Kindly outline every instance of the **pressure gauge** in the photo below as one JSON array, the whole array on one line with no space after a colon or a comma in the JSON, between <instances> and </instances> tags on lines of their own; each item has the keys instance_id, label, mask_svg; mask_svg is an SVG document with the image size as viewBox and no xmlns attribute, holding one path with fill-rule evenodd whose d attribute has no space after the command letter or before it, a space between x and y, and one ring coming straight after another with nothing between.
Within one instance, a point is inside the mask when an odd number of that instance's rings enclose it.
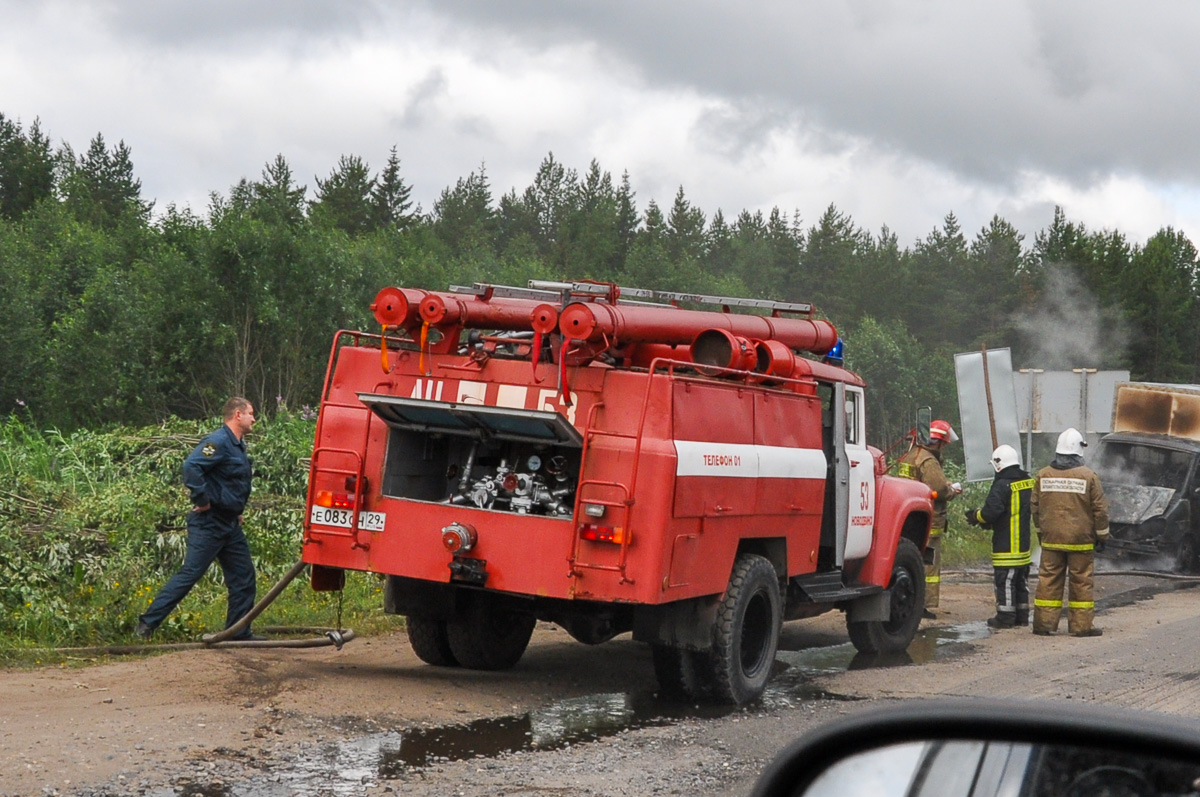
<instances>
[{"instance_id":1,"label":"pressure gauge","mask_svg":"<svg viewBox=\"0 0 1200 797\"><path fill-rule=\"evenodd\" d=\"M527 461L527 469L532 472L539 470L542 463L540 456L534 454L529 457Z\"/></svg>"}]
</instances>

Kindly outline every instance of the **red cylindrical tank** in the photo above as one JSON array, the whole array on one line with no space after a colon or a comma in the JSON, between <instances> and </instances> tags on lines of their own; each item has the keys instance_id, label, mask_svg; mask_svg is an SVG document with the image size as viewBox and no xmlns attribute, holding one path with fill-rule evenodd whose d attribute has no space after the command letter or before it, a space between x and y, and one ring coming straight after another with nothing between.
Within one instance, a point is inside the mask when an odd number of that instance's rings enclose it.
<instances>
[{"instance_id":1,"label":"red cylindrical tank","mask_svg":"<svg viewBox=\"0 0 1200 797\"><path fill-rule=\"evenodd\" d=\"M687 362L692 358L689 349L681 345L677 347L665 344L643 342L630 345L625 352L625 359L631 367L648 368L655 358Z\"/></svg>"},{"instance_id":2,"label":"red cylindrical tank","mask_svg":"<svg viewBox=\"0 0 1200 797\"><path fill-rule=\"evenodd\" d=\"M429 293L421 300L419 310L421 319L431 326L461 326L470 328L515 331L533 330L533 311L543 305L533 300L495 297L487 300L471 295Z\"/></svg>"},{"instance_id":3,"label":"red cylindrical tank","mask_svg":"<svg viewBox=\"0 0 1200 797\"><path fill-rule=\"evenodd\" d=\"M836 329L829 321L761 316L720 312L667 309L635 305L612 305L596 302L577 302L569 305L560 312L559 330L568 339L596 341L607 338L615 343L623 344L643 341L673 344L690 344L700 333L710 329L721 329L739 337L755 340L776 340L791 348L822 354L827 352L835 345L838 338Z\"/></svg>"},{"instance_id":4,"label":"red cylindrical tank","mask_svg":"<svg viewBox=\"0 0 1200 797\"><path fill-rule=\"evenodd\" d=\"M691 359L698 365L708 365L741 371L754 369L759 361L755 345L745 338L731 333L723 329L709 329L698 334L690 346Z\"/></svg>"},{"instance_id":5,"label":"red cylindrical tank","mask_svg":"<svg viewBox=\"0 0 1200 797\"><path fill-rule=\"evenodd\" d=\"M756 341L758 365L756 369L765 375L786 378L792 377L795 371L796 356L787 346L776 340L764 341Z\"/></svg>"},{"instance_id":6,"label":"red cylindrical tank","mask_svg":"<svg viewBox=\"0 0 1200 797\"><path fill-rule=\"evenodd\" d=\"M384 287L377 295L370 307L376 319L382 325L407 329L420 325L419 308L420 301L427 296L429 292L418 289L406 289L394 287Z\"/></svg>"},{"instance_id":7,"label":"red cylindrical tank","mask_svg":"<svg viewBox=\"0 0 1200 797\"><path fill-rule=\"evenodd\" d=\"M532 327L534 331L542 333L543 335L551 333L556 329L559 317L558 312L558 308L550 304L539 304L533 310L531 316Z\"/></svg>"},{"instance_id":8,"label":"red cylindrical tank","mask_svg":"<svg viewBox=\"0 0 1200 797\"><path fill-rule=\"evenodd\" d=\"M864 386L864 381L857 375L844 369L840 366L811 360L799 356L777 341L756 341L759 364L757 370L764 374L764 381L770 383L770 376L785 379L800 380L816 378L826 381L838 381L853 385Z\"/></svg>"}]
</instances>

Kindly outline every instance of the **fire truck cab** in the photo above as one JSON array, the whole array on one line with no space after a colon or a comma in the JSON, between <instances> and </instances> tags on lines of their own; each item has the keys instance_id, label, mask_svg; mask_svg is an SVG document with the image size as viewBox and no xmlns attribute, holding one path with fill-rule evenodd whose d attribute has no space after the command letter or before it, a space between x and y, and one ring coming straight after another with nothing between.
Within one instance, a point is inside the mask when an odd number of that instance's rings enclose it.
<instances>
[{"instance_id":1,"label":"fire truck cab","mask_svg":"<svg viewBox=\"0 0 1200 797\"><path fill-rule=\"evenodd\" d=\"M538 619L558 624L584 644L598 644L625 632L650 645L661 690L669 695L741 704L760 696L770 674L782 622L842 609L853 644L867 652L903 651L914 637L924 603L923 553L932 513L929 490L918 482L887 476L883 454L866 444L864 382L842 367L797 353L825 354L837 343L837 331L808 305L634 290L596 283L533 283L527 288L479 285L440 292L387 287L372 306L382 333L338 332L332 348L312 456L303 549L315 589L335 589L347 569L386 575L385 611L403 615L415 654L431 665L503 670L519 662ZM721 311L680 309L684 303L721 305ZM732 312L734 306L771 314Z\"/></svg>"}]
</instances>

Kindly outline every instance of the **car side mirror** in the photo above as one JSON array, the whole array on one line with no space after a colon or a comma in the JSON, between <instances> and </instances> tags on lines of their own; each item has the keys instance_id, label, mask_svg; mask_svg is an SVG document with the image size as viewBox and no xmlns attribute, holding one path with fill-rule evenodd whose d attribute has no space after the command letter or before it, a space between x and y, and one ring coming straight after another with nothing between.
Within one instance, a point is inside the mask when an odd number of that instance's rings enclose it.
<instances>
[{"instance_id":1,"label":"car side mirror","mask_svg":"<svg viewBox=\"0 0 1200 797\"><path fill-rule=\"evenodd\" d=\"M816 729L779 755L764 772L751 794L755 797L1007 797L1147 797L1192 794L1200 788L1200 725L1162 715L1058 702L971 700L911 701L881 710L864 712Z\"/></svg>"}]
</instances>

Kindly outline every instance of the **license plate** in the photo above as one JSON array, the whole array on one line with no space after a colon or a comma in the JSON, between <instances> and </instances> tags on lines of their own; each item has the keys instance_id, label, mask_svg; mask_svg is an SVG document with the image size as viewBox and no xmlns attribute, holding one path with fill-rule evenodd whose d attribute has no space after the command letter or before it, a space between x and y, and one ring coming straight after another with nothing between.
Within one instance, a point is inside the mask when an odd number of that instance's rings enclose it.
<instances>
[{"instance_id":1,"label":"license plate","mask_svg":"<svg viewBox=\"0 0 1200 797\"><path fill-rule=\"evenodd\" d=\"M315 525L351 528L352 514L351 510L347 509L324 507L315 505L311 507L310 522ZM378 512L362 511L359 515L359 528L368 531L383 532L386 518L385 513Z\"/></svg>"}]
</instances>

